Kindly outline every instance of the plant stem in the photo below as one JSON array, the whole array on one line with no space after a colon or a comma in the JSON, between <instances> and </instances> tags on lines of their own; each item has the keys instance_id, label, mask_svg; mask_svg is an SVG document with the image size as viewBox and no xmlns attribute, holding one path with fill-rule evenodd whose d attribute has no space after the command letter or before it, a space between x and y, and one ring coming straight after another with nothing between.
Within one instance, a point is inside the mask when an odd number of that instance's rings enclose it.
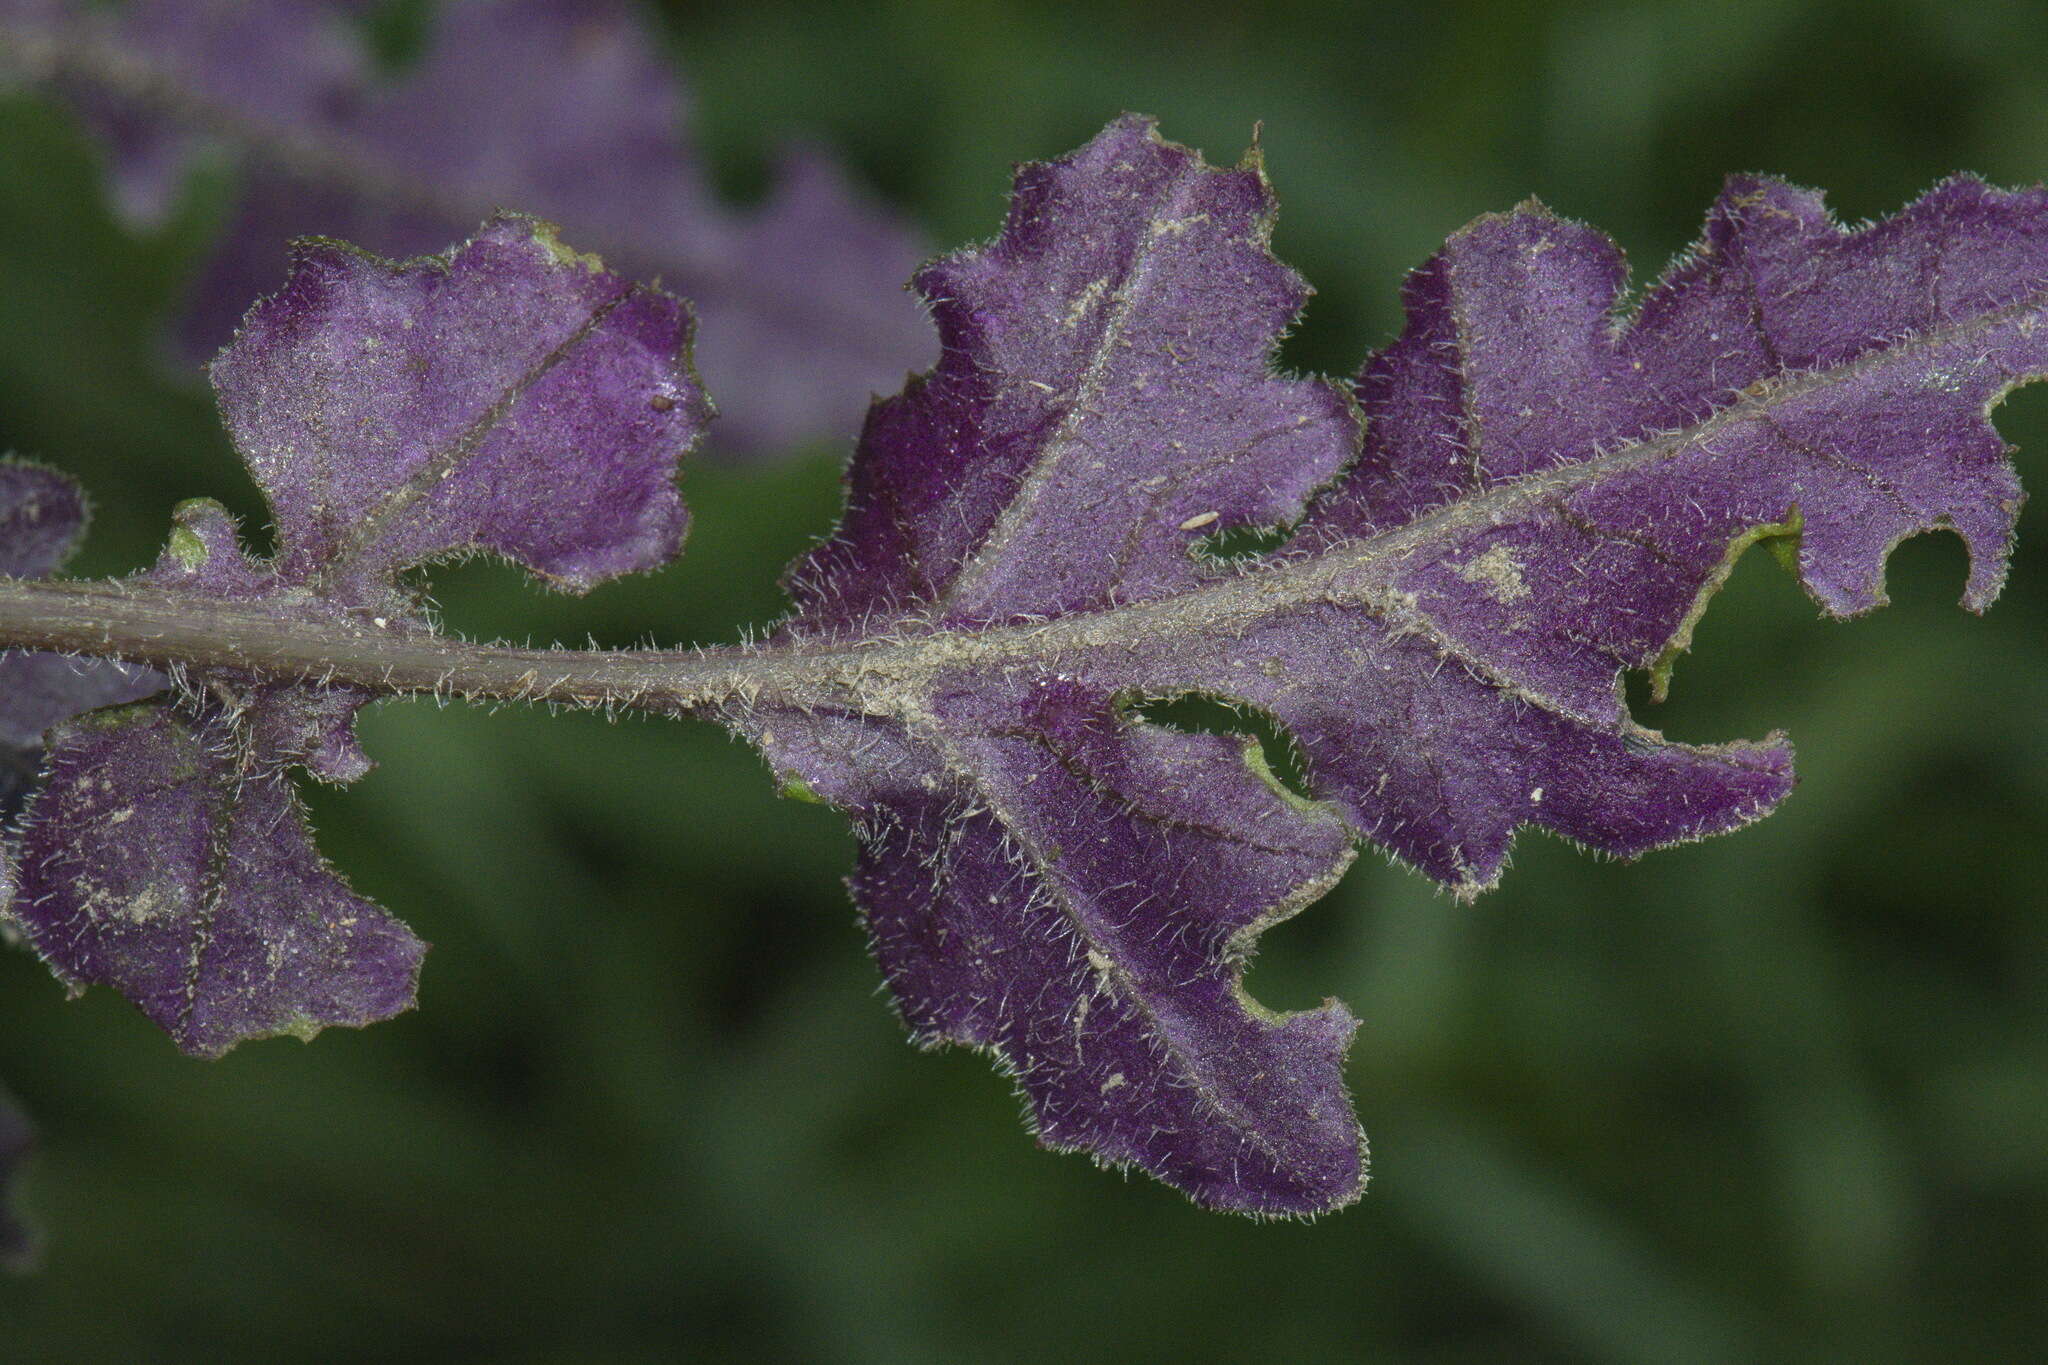
<instances>
[{"instance_id":1,"label":"plant stem","mask_svg":"<svg viewBox=\"0 0 2048 1365\"><path fill-rule=\"evenodd\" d=\"M114 584L0 579L0 646L108 657L163 667L227 668L288 680L353 685L384 694L426 693L470 699L543 701L590 708L625 707L669 714L709 708L769 691L811 693L806 674L770 653L745 649L582 651L484 645L346 615L319 622L285 616L262 605L167 589Z\"/></svg>"}]
</instances>

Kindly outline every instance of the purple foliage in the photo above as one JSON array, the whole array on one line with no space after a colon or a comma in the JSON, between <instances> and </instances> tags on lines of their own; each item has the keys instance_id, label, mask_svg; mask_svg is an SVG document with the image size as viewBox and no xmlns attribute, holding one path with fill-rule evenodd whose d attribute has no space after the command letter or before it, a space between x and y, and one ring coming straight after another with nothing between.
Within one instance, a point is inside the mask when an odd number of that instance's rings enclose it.
<instances>
[{"instance_id":1,"label":"purple foliage","mask_svg":"<svg viewBox=\"0 0 2048 1365\"><path fill-rule=\"evenodd\" d=\"M94 707L135 700L159 690L163 679L150 670L118 662L21 651L0 651L0 826L16 812L30 784L44 733L53 725ZM76 483L62 473L22 461L0 460L0 575L35 579L54 573L71 556L88 523L86 501ZM9 899L0 895L0 913Z\"/></svg>"},{"instance_id":2,"label":"purple foliage","mask_svg":"<svg viewBox=\"0 0 2048 1365\"><path fill-rule=\"evenodd\" d=\"M629 283L561 245L551 229L531 219L500 217L451 255L399 268L338 242L301 242L286 287L256 306L213 372L226 426L275 513L280 544L275 571L286 584L319 584L338 607L369 608L389 598L391 577L401 569L476 550L499 554L572 591L667 562L678 550L687 521L673 480L676 457L702 432L710 410L688 364L686 306L669 295Z\"/></svg>"},{"instance_id":3,"label":"purple foliage","mask_svg":"<svg viewBox=\"0 0 2048 1365\"><path fill-rule=\"evenodd\" d=\"M399 575L434 560L487 551L571 590L666 562L678 547L686 518L674 485L677 460L701 434L710 410L688 366L689 317L679 300L626 282L563 247L544 223L503 215L447 256L393 265L332 241L300 242L286 287L257 306L214 370L225 423L269 502L279 539L274 560L249 559L226 512L207 499L181 504L168 548L138 586L270 608L282 619L379 632L428 633L420 602ZM66 981L114 985L193 1054L216 1055L249 1038L368 1023L409 1007L424 944L350 889L314 850L288 770L346 783L370 767L352 732L367 691L269 680L253 669L193 671L173 697L78 717L52 731L44 779L21 832L21 892L15 913L34 947Z\"/></svg>"},{"instance_id":4,"label":"purple foliage","mask_svg":"<svg viewBox=\"0 0 2048 1365\"><path fill-rule=\"evenodd\" d=\"M1985 606L2000 582L2020 492L1986 411L2009 387L2048 370L2048 197L1954 180L1887 223L1846 233L1812 194L1772 181L1731 181L1699 245L1627 314L1620 255L1604 237L1530 205L1465 229L1409 280L1407 331L1363 371L1364 442L1345 394L1270 372L1271 349L1307 292L1266 250L1273 204L1257 165L1218 171L1129 118L1071 157L1023 169L1003 234L920 275L945 343L940 367L870 414L839 534L795 570L790 645L873 650L839 708L752 705L736 718L790 784L851 811L863 838L853 885L899 1008L919 1041L981 1047L1020 1085L1044 1143L1147 1169L1208 1205L1265 1215L1315 1213L1358 1197L1366 1162L1340 1071L1353 1021L1340 1005L1276 1016L1245 996L1240 975L1259 933L1331 885L1363 837L1464 895L1493 884L1523 823L1621 857L1738 827L1768 812L1793 786L1790 749L1781 739L1703 747L1672 743L1629 717L1619 687L1624 669L1667 670L1739 550L1771 538L1821 605L1841 616L1881 604L1884 557L1906 535L1954 528L1973 557L1966 605ZM1277 716L1298 748L1310 791L1288 791L1255 746L1144 721L1135 703L1195 694ZM1299 525L1274 554L1225 563L1204 548L1220 531Z\"/></svg>"},{"instance_id":5,"label":"purple foliage","mask_svg":"<svg viewBox=\"0 0 2048 1365\"><path fill-rule=\"evenodd\" d=\"M24 920L34 945L67 980L117 987L190 1054L214 1057L246 1039L287 1034L308 1038L329 1025L361 1026L409 1009L424 946L403 926L354 893L316 851L285 765L302 757L262 735L264 713L280 703L262 695L240 701L242 715L219 704L179 707L151 703L84 716L53 735L44 782L23 838Z\"/></svg>"},{"instance_id":6,"label":"purple foliage","mask_svg":"<svg viewBox=\"0 0 2048 1365\"><path fill-rule=\"evenodd\" d=\"M1523 824L1619 857L1736 828L1770 811L1794 783L1784 740L1676 745L1628 715L1622 674L1646 668L1658 693L1739 553L1768 542L1826 611L1844 617L1882 604L1885 558L1907 535L1953 529L1972 557L1964 605L1981 610L1998 593L2021 493L1988 411L2011 386L2048 374L2048 196L1953 180L1882 224L1844 231L1813 194L1771 180L1732 180L1695 248L1628 309L1623 260L1606 238L1532 204L1471 224L1408 280L1406 330L1350 386L1274 373L1272 352L1309 292L1268 250L1274 203L1257 158L1219 170L1128 117L1068 158L1023 168L1002 234L917 276L944 341L939 365L870 412L838 533L793 570L794 613L765 648L644 656L642 681L676 671L666 709L721 707L796 793L847 809L861 834L853 888L900 1011L919 1042L980 1047L1019 1085L1042 1143L1152 1172L1205 1205L1262 1216L1316 1214L1362 1194L1367 1150L1341 1076L1354 1020L1340 1003L1279 1015L1249 997L1241 976L1262 932L1332 887L1363 839L1466 897L1495 883ZM286 287L256 307L214 372L226 421L277 522L277 557L251 560L218 504L185 503L160 563L129 586L205 606L225 601L350 638L432 633L405 571L462 553L498 553L569 589L665 561L685 524L671 474L710 413L688 366L684 307L571 253L535 221L505 216L447 257L394 266L329 240L300 243ZM17 922L63 977L116 985L192 1051L383 1017L409 1005L422 945L319 860L288 772L347 782L368 768L352 726L372 690L279 679L252 665L189 670L166 697L93 711L60 691L43 787L23 824ZM48 472L0 464L0 569L47 574L75 539L83 502ZM1259 743L1149 720L1147 702L1202 696L1276 719L1301 763L1305 792L1274 774ZM1273 552L1225 558L1215 537L1255 529L1287 533ZM408 119L402 94L354 125ZM34 696L0 689L0 720ZM596 682L572 700L623 700Z\"/></svg>"},{"instance_id":7,"label":"purple foliage","mask_svg":"<svg viewBox=\"0 0 2048 1365\"><path fill-rule=\"evenodd\" d=\"M86 528L87 509L83 493L72 480L61 473L19 460L0 460L0 575L28 578L42 577L55 571L73 553Z\"/></svg>"},{"instance_id":8,"label":"purple foliage","mask_svg":"<svg viewBox=\"0 0 2048 1365\"><path fill-rule=\"evenodd\" d=\"M277 287L288 239L317 232L396 257L438 250L501 205L558 220L629 278L658 279L694 304L702 325L701 364L714 392L729 395L718 441L734 451L762 451L851 432L861 403L931 357L931 327L901 284L923 251L913 232L858 193L829 158L804 145L785 149L765 203L748 212L721 205L685 132L687 105L658 41L620 0L455 0L443 6L419 63L393 82L380 81L350 20L361 6L344 0L132 0L118 15L49 1L0 12L21 39L44 35L52 44L47 66L107 142L117 200L132 220L149 225L164 216L196 152L222 144L237 153L244 174L232 225L203 271L180 329L188 350L203 360L228 340L248 301Z\"/></svg>"}]
</instances>

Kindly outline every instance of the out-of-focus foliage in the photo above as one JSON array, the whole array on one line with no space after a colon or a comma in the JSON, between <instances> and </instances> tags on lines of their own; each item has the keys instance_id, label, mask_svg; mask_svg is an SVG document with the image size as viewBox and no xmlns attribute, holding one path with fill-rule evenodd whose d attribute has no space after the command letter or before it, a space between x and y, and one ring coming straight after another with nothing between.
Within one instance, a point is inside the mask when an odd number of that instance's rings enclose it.
<instances>
[{"instance_id":1,"label":"out-of-focus foliage","mask_svg":"<svg viewBox=\"0 0 2048 1365\"><path fill-rule=\"evenodd\" d=\"M727 454L761 456L798 442L853 435L870 386L890 387L903 367L928 364L932 334L919 305L900 287L921 249L899 218L869 202L823 149L793 141L782 149L761 202L737 213L717 199L687 133L690 99L680 71L656 48L633 0L451 0L436 6L319 0L0 0L0 79L18 76L59 94L100 137L111 199L129 226L147 233L167 217L197 164L230 173L228 222L177 313L174 344L197 364L230 341L252 297L269 291L284 267L287 239L312 232L397 259L439 252L499 206L579 223L581 243L629 278L660 281L691 302L705 340L696 361L716 389L739 392L725 406L720 441Z\"/></svg>"},{"instance_id":2,"label":"out-of-focus foliage","mask_svg":"<svg viewBox=\"0 0 2048 1365\"><path fill-rule=\"evenodd\" d=\"M2048 734L2048 540L2029 511L2006 594L1984 622L1955 610L1964 557L1951 536L1909 542L1892 564L1890 609L1847 628L1827 624L1763 553L1745 560L1703 623L1669 702L1636 713L1684 741L1788 729L1801 747L1802 790L1757 830L1615 867L1530 837L1504 889L1460 907L1411 876L1363 862L1322 909L1272 933L1248 984L1278 1007L1342 993L1364 1020L1348 1077L1374 1141L1374 1192L1346 1214L1306 1227L1217 1220L1149 1182L1120 1183L1016 1141L1014 1101L971 1055L915 1056L879 998L838 880L850 853L831 812L775 800L757 763L709 727L387 705L365 727L385 765L355 788L314 800L324 847L437 944L417 1013L375 1030L189 1063L108 992L68 1005L27 956L0 955L0 1067L43 1130L25 1196L53 1236L40 1278L0 1283L0 1356L75 1361L352 1358L491 1361L1221 1359L1464 1361L2006 1360L2048 1332ZM1397 281L1454 227L1530 194L1615 232L1645 277L1686 241L1724 172L1754 168L1825 186L1845 218L1887 211L1959 167L2011 184L2048 174L2048 17L2021 3L1249 6L691 6L669 16L700 85L700 133L734 192L757 185L777 134L801 128L841 147L939 242L985 233L1016 158L1057 154L1127 107L1224 159L1257 122L1285 210L1275 246L1322 290L1288 354L1341 373L1397 325ZM130 240L109 219L89 144L63 114L15 95L0 102L0 443L76 472L100 498L81 573L129 570L153 555L176 499L206 493L257 514L203 398L157 379L148 351L219 206L205 194L182 205L162 239ZM691 471L694 544L680 567L576 601L534 600L511 573L477 565L440 582L450 622L477 633L724 640L779 610L774 572L832 522L835 453L772 472ZM2031 482L2048 472L2048 398L2020 394L1998 418Z\"/></svg>"}]
</instances>

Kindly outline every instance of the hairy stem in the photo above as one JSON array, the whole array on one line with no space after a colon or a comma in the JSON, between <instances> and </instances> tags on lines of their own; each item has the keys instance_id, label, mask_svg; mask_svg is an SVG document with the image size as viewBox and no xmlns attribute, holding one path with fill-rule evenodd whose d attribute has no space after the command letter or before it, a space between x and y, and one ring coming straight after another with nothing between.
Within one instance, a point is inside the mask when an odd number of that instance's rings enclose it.
<instances>
[{"instance_id":1,"label":"hairy stem","mask_svg":"<svg viewBox=\"0 0 2048 1365\"><path fill-rule=\"evenodd\" d=\"M919 713L934 677L953 669L1026 662L1051 663L1070 651L1134 648L1147 638L1201 633L1225 642L1279 609L1315 602L1363 607L1402 633L1417 634L1479 676L1527 703L1603 725L1610 716L1582 717L1568 705L1496 673L1394 588L1402 564L1458 533L1500 523L1538 504L1560 505L1574 492L1607 477L1672 461L1742 424L1768 421L1784 403L1847 382L1869 370L1978 335L2042 309L2048 296L2037 292L1959 324L1910 337L1829 369L1791 372L1751 390L1695 425L1479 491L1387 531L1318 547L1166 597L1073 610L1043 622L921 631L847 643L657 650L581 651L476 644L360 615L306 621L303 600L273 607L155 586L0 579L0 646L108 657L161 666L242 670L276 678L352 684L380 693L428 693L472 699L519 700L675 714L755 702L909 717Z\"/></svg>"},{"instance_id":2,"label":"hairy stem","mask_svg":"<svg viewBox=\"0 0 2048 1365\"><path fill-rule=\"evenodd\" d=\"M594 708L626 707L670 714L709 708L769 691L809 690L771 655L735 648L671 651L572 651L477 644L367 618L339 616L323 623L285 617L263 606L166 589L99 583L0 580L0 646L108 657L163 667L230 668L282 679L351 684L384 694L428 693L472 699L531 700Z\"/></svg>"}]
</instances>

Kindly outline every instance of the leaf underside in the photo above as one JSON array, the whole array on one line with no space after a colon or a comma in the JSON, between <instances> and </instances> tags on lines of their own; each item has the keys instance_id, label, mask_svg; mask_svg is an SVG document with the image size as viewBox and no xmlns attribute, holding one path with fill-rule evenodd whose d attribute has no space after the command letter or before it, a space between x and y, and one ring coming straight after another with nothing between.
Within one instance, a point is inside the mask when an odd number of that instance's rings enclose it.
<instances>
[{"instance_id":1,"label":"leaf underside","mask_svg":"<svg viewBox=\"0 0 2048 1365\"><path fill-rule=\"evenodd\" d=\"M213 370L225 423L270 507L279 545L273 559L250 558L222 507L204 498L180 505L167 549L137 584L267 609L283 619L427 638L433 630L408 573L434 561L487 552L521 564L553 586L574 590L665 563L678 549L687 520L674 483L677 462L711 415L688 363L689 316L679 300L628 282L564 247L545 223L505 214L448 255L394 264L327 240L300 242L285 289L257 305ZM191 1053L213 1057L247 1039L367 1024L410 1007L425 944L350 887L315 851L290 770L348 783L371 766L354 739L355 714L374 697L354 687L273 682L253 670L188 669L171 689L153 673L93 694L73 661L46 655L0 655L0 682L32 670L67 682L68 694L0 699L0 722L45 749L39 783L10 842L19 853L19 890L10 914L31 945L67 983L115 987ZM24 475L37 474L37 517L83 516L75 491L48 471L0 465L0 515L31 516ZM48 554L17 571L39 576L56 566Z\"/></svg>"},{"instance_id":2,"label":"leaf underside","mask_svg":"<svg viewBox=\"0 0 2048 1365\"><path fill-rule=\"evenodd\" d=\"M1676 745L1628 716L1619 687L1624 670L1668 666L1737 550L1763 534L1784 537L1806 591L1837 617L1881 605L1885 556L1905 536L1949 528L1969 546L1968 606L1981 610L1998 592L2021 493L1987 411L2006 390L2047 370L2048 196L1950 180L1894 218L1851 233L1833 223L1817 194L1767 179L1731 179L1696 246L1628 310L1623 259L1607 238L1532 203L1468 226L1406 282L1407 328L1346 387L1273 373L1272 350L1308 292L1267 250L1274 206L1257 160L1220 170L1127 117L1070 157L1021 169L1004 231L990 244L927 266L916 280L942 330L941 364L870 413L837 535L794 568L783 643L873 650L847 704L826 710L753 703L732 716L788 783L850 811L862 838L852 885L899 1009L918 1040L983 1048L1018 1085L1042 1143L1150 1171L1206 1205L1258 1215L1311 1215L1359 1197L1367 1162L1340 1070L1354 1021L1340 1004L1279 1016L1246 997L1240 975L1260 932L1327 889L1365 839L1463 895L1494 884L1523 823L1618 857L1739 827L1772 810L1794 783L1784 740ZM1268 714L1297 748L1312 800L1274 781L1255 745L1146 721L1143 704L1190 695ZM1203 551L1217 535L1291 525L1277 549L1222 562Z\"/></svg>"},{"instance_id":3,"label":"leaf underside","mask_svg":"<svg viewBox=\"0 0 2048 1365\"><path fill-rule=\"evenodd\" d=\"M852 885L898 1007L918 1041L983 1048L1018 1085L1041 1142L1154 1173L1205 1205L1266 1217L1316 1214L1361 1195L1367 1149L1341 1078L1354 1021L1341 1004L1276 1015L1245 994L1241 973L1263 930L1321 895L1368 840L1462 896L1494 884L1524 823L1618 857L1735 828L1772 810L1794 781L1785 741L1676 745L1629 717L1619 687L1627 669L1668 672L1737 552L1770 537L1824 610L1845 617L1881 605L1885 557L1906 535L1953 529L1970 550L1965 605L1984 608L1998 591L2021 494L1988 410L2011 387L2047 371L2048 196L1953 179L1888 221L1846 232L1813 193L1767 179L1731 180L1697 244L1628 310L1622 257L1605 238L1531 203L1466 227L1406 282L1407 328L1348 385L1274 373L1272 351L1309 292L1268 250L1274 203L1257 158L1220 170L1128 117L1066 159L1023 167L1001 235L917 275L944 342L940 364L870 412L837 534L794 568L781 657L847 661L828 702L764 690L728 713L795 791L849 811L862 843ZM278 524L277 556L251 560L217 504L186 504L150 583L358 629L429 631L406 573L445 556L491 551L571 589L666 560L684 528L670 475L709 413L687 365L682 306L575 257L534 221L507 216L447 257L394 266L327 241L301 245L286 289L258 306L214 371L225 418ZM21 855L13 920L63 977L117 985L192 1051L385 1016L409 1003L421 945L319 861L287 772L346 782L367 768L351 727L368 694L212 669L50 728L43 783L10 841ZM45 574L74 537L61 483L0 465L0 512ZM1166 724L1159 704L1186 697L1253 712L1286 736L1307 795L1276 779L1256 742ZM1273 526L1290 529L1262 550L1213 553Z\"/></svg>"}]
</instances>

